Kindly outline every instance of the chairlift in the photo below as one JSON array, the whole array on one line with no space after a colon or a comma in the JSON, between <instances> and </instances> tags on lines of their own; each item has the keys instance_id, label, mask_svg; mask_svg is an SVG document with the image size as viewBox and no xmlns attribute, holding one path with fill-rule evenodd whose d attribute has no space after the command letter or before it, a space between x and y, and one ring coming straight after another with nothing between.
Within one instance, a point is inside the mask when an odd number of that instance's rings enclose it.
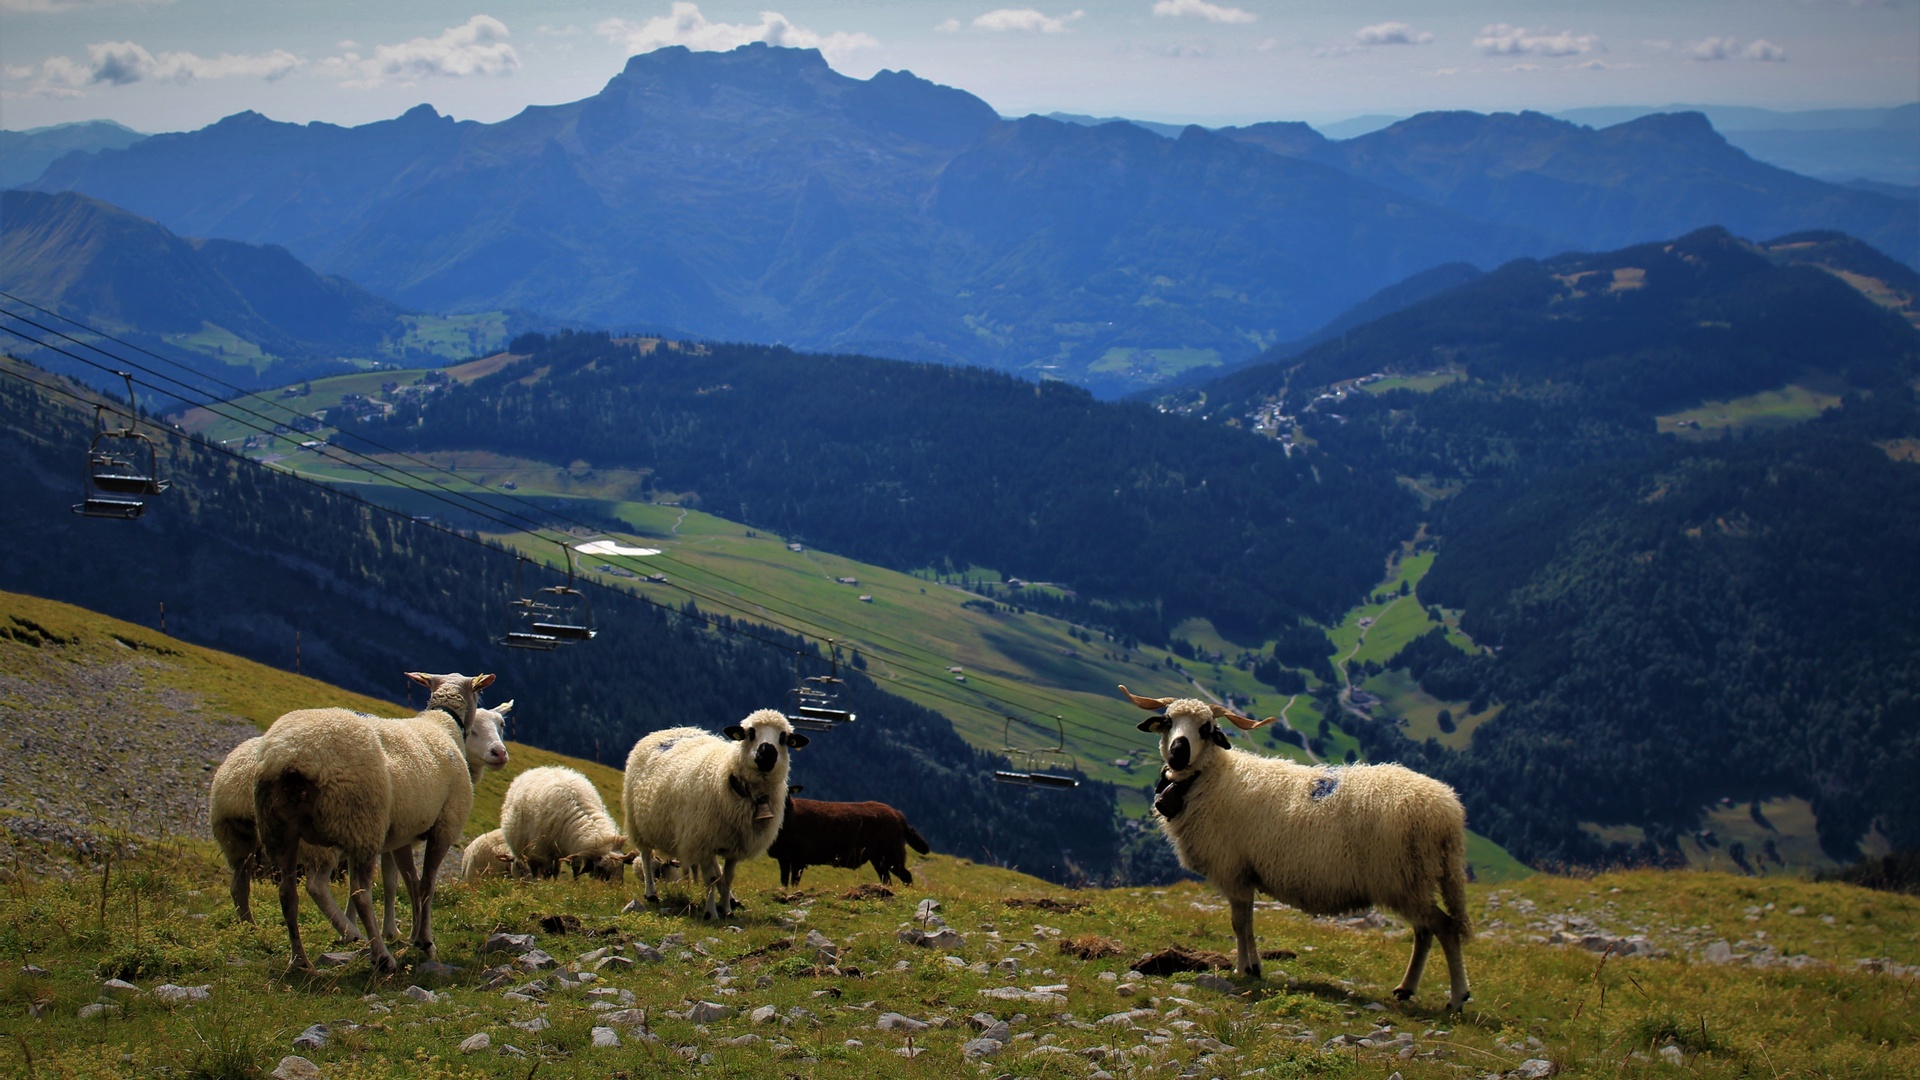
<instances>
[{"instance_id":1,"label":"chairlift","mask_svg":"<svg viewBox=\"0 0 1920 1080\"><path fill-rule=\"evenodd\" d=\"M795 700L793 715L789 718L794 728L816 732L828 731L858 719L855 713L840 707L840 698L845 686L845 680L838 676L839 648L837 642L829 641L830 670L828 674L808 677L800 677L801 653L795 653L796 685L792 692Z\"/></svg>"},{"instance_id":2,"label":"chairlift","mask_svg":"<svg viewBox=\"0 0 1920 1080\"><path fill-rule=\"evenodd\" d=\"M1011 738L1011 726L1016 718L1007 714L1003 731L1003 746L1001 753L1008 758L1008 768L994 770L995 782L1018 786L1069 789L1079 787L1077 760L1064 749L1064 733L1063 718L1055 714L1057 740L1051 748L1020 748L1013 745Z\"/></svg>"},{"instance_id":3,"label":"chairlift","mask_svg":"<svg viewBox=\"0 0 1920 1080\"><path fill-rule=\"evenodd\" d=\"M72 511L83 516L127 520L139 518L145 510L145 496L157 495L169 489L172 481L158 478L156 442L137 430L138 409L130 372L114 372L126 380L129 414L125 427L107 427L104 416L112 410L104 403L95 403L95 433L88 450L82 503L72 505Z\"/></svg>"},{"instance_id":4,"label":"chairlift","mask_svg":"<svg viewBox=\"0 0 1920 1080\"><path fill-rule=\"evenodd\" d=\"M575 569L572 549L563 543L562 548L567 561L567 578L566 583L542 587L529 593L522 588L523 566L534 561L525 555L517 556L514 591L515 599L510 603L518 622L497 642L507 647L541 651L552 651L562 645L591 640L597 635L589 599L575 584Z\"/></svg>"}]
</instances>

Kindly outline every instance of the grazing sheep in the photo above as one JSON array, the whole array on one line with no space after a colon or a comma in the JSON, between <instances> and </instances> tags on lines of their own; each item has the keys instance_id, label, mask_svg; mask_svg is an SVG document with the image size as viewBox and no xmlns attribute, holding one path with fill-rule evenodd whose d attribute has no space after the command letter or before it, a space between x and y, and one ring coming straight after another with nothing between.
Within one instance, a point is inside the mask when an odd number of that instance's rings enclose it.
<instances>
[{"instance_id":1,"label":"grazing sheep","mask_svg":"<svg viewBox=\"0 0 1920 1080\"><path fill-rule=\"evenodd\" d=\"M279 871L282 914L288 929L292 968L305 971L311 967L300 939L296 871L300 842L337 849L349 868L350 896L363 925L374 925L369 891L374 860L392 851L412 902L412 943L424 959L434 958L431 905L439 865L464 824L473 802L473 784L461 750L462 739L474 721L478 695L495 677L409 673L409 678L430 688L427 705L418 716L401 719L369 718L342 708L298 710L279 717L262 738L254 796L258 838L270 864ZM372 960L378 971L393 972L398 965L379 934L371 939ZM415 871L411 844L425 840L423 873Z\"/></svg>"},{"instance_id":2,"label":"grazing sheep","mask_svg":"<svg viewBox=\"0 0 1920 1080\"><path fill-rule=\"evenodd\" d=\"M724 738L698 728L684 727L655 732L638 741L627 759L623 790L623 812L628 840L639 852L663 852L682 861L690 872L704 874L707 918L730 915L733 904L731 886L738 861L763 854L779 832L785 812L789 752L808 744L779 711L762 709L724 730ZM642 859L645 899L657 902L654 859Z\"/></svg>"},{"instance_id":3,"label":"grazing sheep","mask_svg":"<svg viewBox=\"0 0 1920 1080\"><path fill-rule=\"evenodd\" d=\"M1159 711L1138 728L1159 734L1165 766L1154 810L1182 865L1203 876L1228 899L1237 947L1236 972L1258 977L1261 971L1251 921L1256 890L1312 914L1335 914L1368 907L1386 908L1409 922L1415 933L1412 956L1395 996L1404 1000L1415 994L1435 936L1445 952L1451 981L1450 1010L1458 1011L1470 995L1460 947L1472 935L1465 899L1465 813L1453 790L1443 783L1398 765L1314 767L1236 750L1215 722L1224 717L1246 731L1263 725L1195 699L1143 698L1120 687L1142 709Z\"/></svg>"},{"instance_id":4,"label":"grazing sheep","mask_svg":"<svg viewBox=\"0 0 1920 1080\"><path fill-rule=\"evenodd\" d=\"M231 894L239 919L253 922L250 903L251 877L266 870L256 832L253 793L258 771L260 736L242 742L230 752L213 777L210 794L210 828L231 870ZM477 783L482 770L503 768L509 756L503 738L505 716L515 707L511 700L494 709L479 708L462 741L472 783ZM332 850L301 843L298 863L305 871L307 891L342 937L350 942L364 938L350 916L337 905L329 883L338 868L338 858ZM382 855L384 936L396 937L395 901L397 874L392 856Z\"/></svg>"},{"instance_id":5,"label":"grazing sheep","mask_svg":"<svg viewBox=\"0 0 1920 1080\"><path fill-rule=\"evenodd\" d=\"M925 855L931 848L898 810L880 801L838 802L793 798L802 786L789 784L786 814L779 834L766 853L780 864L782 886L798 887L805 867L822 864L854 869L870 861L883 884L890 884L891 875L897 874L905 885L914 881L906 865L905 849L908 845Z\"/></svg>"},{"instance_id":6,"label":"grazing sheep","mask_svg":"<svg viewBox=\"0 0 1920 1080\"><path fill-rule=\"evenodd\" d=\"M573 768L549 766L530 769L514 778L505 795L501 812L501 830L507 846L516 858L523 859L534 877L554 877L562 863L569 865L576 880L584 871L601 880L620 880L637 853L621 851L627 842L608 812L598 791L586 776Z\"/></svg>"},{"instance_id":7,"label":"grazing sheep","mask_svg":"<svg viewBox=\"0 0 1920 1080\"><path fill-rule=\"evenodd\" d=\"M494 829L477 837L469 843L463 851L462 866L462 879L471 883L488 876L502 875L516 877L528 876L525 862L516 859L505 840L501 829Z\"/></svg>"}]
</instances>

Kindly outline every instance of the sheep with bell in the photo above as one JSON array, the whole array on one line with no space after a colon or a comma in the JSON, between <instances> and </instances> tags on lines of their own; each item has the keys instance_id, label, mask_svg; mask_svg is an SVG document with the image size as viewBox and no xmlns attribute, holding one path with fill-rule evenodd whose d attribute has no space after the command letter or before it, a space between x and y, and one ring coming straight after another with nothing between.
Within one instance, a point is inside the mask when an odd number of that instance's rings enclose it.
<instances>
[{"instance_id":1,"label":"sheep with bell","mask_svg":"<svg viewBox=\"0 0 1920 1080\"><path fill-rule=\"evenodd\" d=\"M1236 973L1260 977L1260 961L1253 930L1253 903L1259 892L1313 915L1333 915L1372 907L1388 910L1404 919L1414 930L1413 952L1395 996L1406 1001L1417 991L1433 940L1438 939L1446 957L1451 983L1449 1010L1461 1010L1470 993L1460 950L1472 933L1466 906L1465 815L1459 799L1448 785L1398 765L1309 766L1238 750L1218 724L1223 718L1245 732L1266 725L1200 699L1146 698L1119 688L1135 706L1155 713L1137 727L1159 735L1163 767L1153 810L1182 866L1202 876L1228 900L1237 950Z\"/></svg>"},{"instance_id":2,"label":"sheep with bell","mask_svg":"<svg viewBox=\"0 0 1920 1080\"><path fill-rule=\"evenodd\" d=\"M787 718L776 710L762 708L717 735L697 727L678 727L650 733L635 744L626 762L623 790L624 834L633 849L650 855L641 859L645 900L658 902L653 851L677 859L706 882L705 913L710 920L729 915L734 904L731 887L738 862L764 855L782 828L791 751L808 745L806 736L794 732Z\"/></svg>"}]
</instances>

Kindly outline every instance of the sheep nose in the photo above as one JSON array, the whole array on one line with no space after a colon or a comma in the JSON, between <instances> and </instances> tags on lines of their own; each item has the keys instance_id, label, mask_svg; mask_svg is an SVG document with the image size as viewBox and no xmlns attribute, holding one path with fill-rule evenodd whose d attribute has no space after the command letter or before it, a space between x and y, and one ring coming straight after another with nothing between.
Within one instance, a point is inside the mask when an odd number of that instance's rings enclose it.
<instances>
[{"instance_id":1,"label":"sheep nose","mask_svg":"<svg viewBox=\"0 0 1920 1080\"><path fill-rule=\"evenodd\" d=\"M769 744L762 743L755 751L755 763L758 769L763 772L770 771L775 765L778 755L777 750Z\"/></svg>"},{"instance_id":2,"label":"sheep nose","mask_svg":"<svg viewBox=\"0 0 1920 1080\"><path fill-rule=\"evenodd\" d=\"M1184 769L1189 762L1190 750L1188 739L1183 735L1174 739L1169 745L1167 759L1170 766L1176 770Z\"/></svg>"}]
</instances>

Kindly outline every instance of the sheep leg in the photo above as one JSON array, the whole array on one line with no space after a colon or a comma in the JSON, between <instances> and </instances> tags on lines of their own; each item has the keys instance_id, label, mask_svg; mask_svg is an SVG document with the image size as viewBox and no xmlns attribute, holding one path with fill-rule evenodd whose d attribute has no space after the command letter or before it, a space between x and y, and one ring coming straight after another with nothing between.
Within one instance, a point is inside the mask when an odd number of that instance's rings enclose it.
<instances>
[{"instance_id":1,"label":"sheep leg","mask_svg":"<svg viewBox=\"0 0 1920 1080\"><path fill-rule=\"evenodd\" d=\"M1416 928L1411 957L1401 983L1392 991L1396 998L1403 1001L1410 999L1416 992L1420 983L1434 937L1434 931L1424 928Z\"/></svg>"},{"instance_id":2,"label":"sheep leg","mask_svg":"<svg viewBox=\"0 0 1920 1080\"><path fill-rule=\"evenodd\" d=\"M370 928L376 926L371 895L373 873L376 857L370 852L363 854L348 855L350 899L363 926ZM398 966L380 934L369 935L371 959L376 971L383 974L395 972Z\"/></svg>"},{"instance_id":3,"label":"sheep leg","mask_svg":"<svg viewBox=\"0 0 1920 1080\"><path fill-rule=\"evenodd\" d=\"M643 898L650 903L658 903L655 862L651 851L646 851L639 860L642 866L643 878Z\"/></svg>"},{"instance_id":4,"label":"sheep leg","mask_svg":"<svg viewBox=\"0 0 1920 1080\"><path fill-rule=\"evenodd\" d=\"M342 938L350 942L362 939L359 930L338 904L332 892L331 881L338 859L330 854L317 857L307 866L306 885L308 893Z\"/></svg>"},{"instance_id":5,"label":"sheep leg","mask_svg":"<svg viewBox=\"0 0 1920 1080\"><path fill-rule=\"evenodd\" d=\"M433 959L437 952L431 929L431 907L440 866L451 846L452 833L433 832L426 841L415 913L416 932L413 943L422 950L428 959Z\"/></svg>"},{"instance_id":6,"label":"sheep leg","mask_svg":"<svg viewBox=\"0 0 1920 1080\"><path fill-rule=\"evenodd\" d=\"M1254 904L1252 894L1242 898L1229 897L1231 924L1236 941L1236 973L1257 979L1261 977L1261 966L1253 926Z\"/></svg>"},{"instance_id":7,"label":"sheep leg","mask_svg":"<svg viewBox=\"0 0 1920 1080\"><path fill-rule=\"evenodd\" d=\"M231 865L231 877L230 892L237 916L243 922L254 923L250 902L253 855Z\"/></svg>"},{"instance_id":8,"label":"sheep leg","mask_svg":"<svg viewBox=\"0 0 1920 1080\"><path fill-rule=\"evenodd\" d=\"M392 940L398 937L397 923L395 914L397 877L396 861L392 853L385 853L382 858L383 922L382 933L385 938Z\"/></svg>"},{"instance_id":9,"label":"sheep leg","mask_svg":"<svg viewBox=\"0 0 1920 1080\"><path fill-rule=\"evenodd\" d=\"M409 897L412 912L410 937L416 946L420 945L422 913L425 906L424 893L426 886L414 862L411 843L390 853L405 884Z\"/></svg>"},{"instance_id":10,"label":"sheep leg","mask_svg":"<svg viewBox=\"0 0 1920 1080\"><path fill-rule=\"evenodd\" d=\"M720 916L716 908L714 893L716 886L725 889L729 883L720 882L721 873L717 860L709 855L699 867L704 880L703 893L706 917L717 920Z\"/></svg>"},{"instance_id":11,"label":"sheep leg","mask_svg":"<svg viewBox=\"0 0 1920 1080\"><path fill-rule=\"evenodd\" d=\"M281 911L288 930L290 950L290 972L312 972L312 966L303 947L298 920L299 899L298 850L296 843L287 843L276 855L276 862L280 877L279 888Z\"/></svg>"},{"instance_id":12,"label":"sheep leg","mask_svg":"<svg viewBox=\"0 0 1920 1080\"><path fill-rule=\"evenodd\" d=\"M735 906L731 888L738 862L737 858L730 857L725 860L718 879L719 908L721 917L730 917Z\"/></svg>"},{"instance_id":13,"label":"sheep leg","mask_svg":"<svg viewBox=\"0 0 1920 1080\"><path fill-rule=\"evenodd\" d=\"M1461 949L1461 935L1456 926L1448 926L1437 931L1448 965L1451 988L1448 1010L1454 1012L1461 1011L1470 995Z\"/></svg>"}]
</instances>

